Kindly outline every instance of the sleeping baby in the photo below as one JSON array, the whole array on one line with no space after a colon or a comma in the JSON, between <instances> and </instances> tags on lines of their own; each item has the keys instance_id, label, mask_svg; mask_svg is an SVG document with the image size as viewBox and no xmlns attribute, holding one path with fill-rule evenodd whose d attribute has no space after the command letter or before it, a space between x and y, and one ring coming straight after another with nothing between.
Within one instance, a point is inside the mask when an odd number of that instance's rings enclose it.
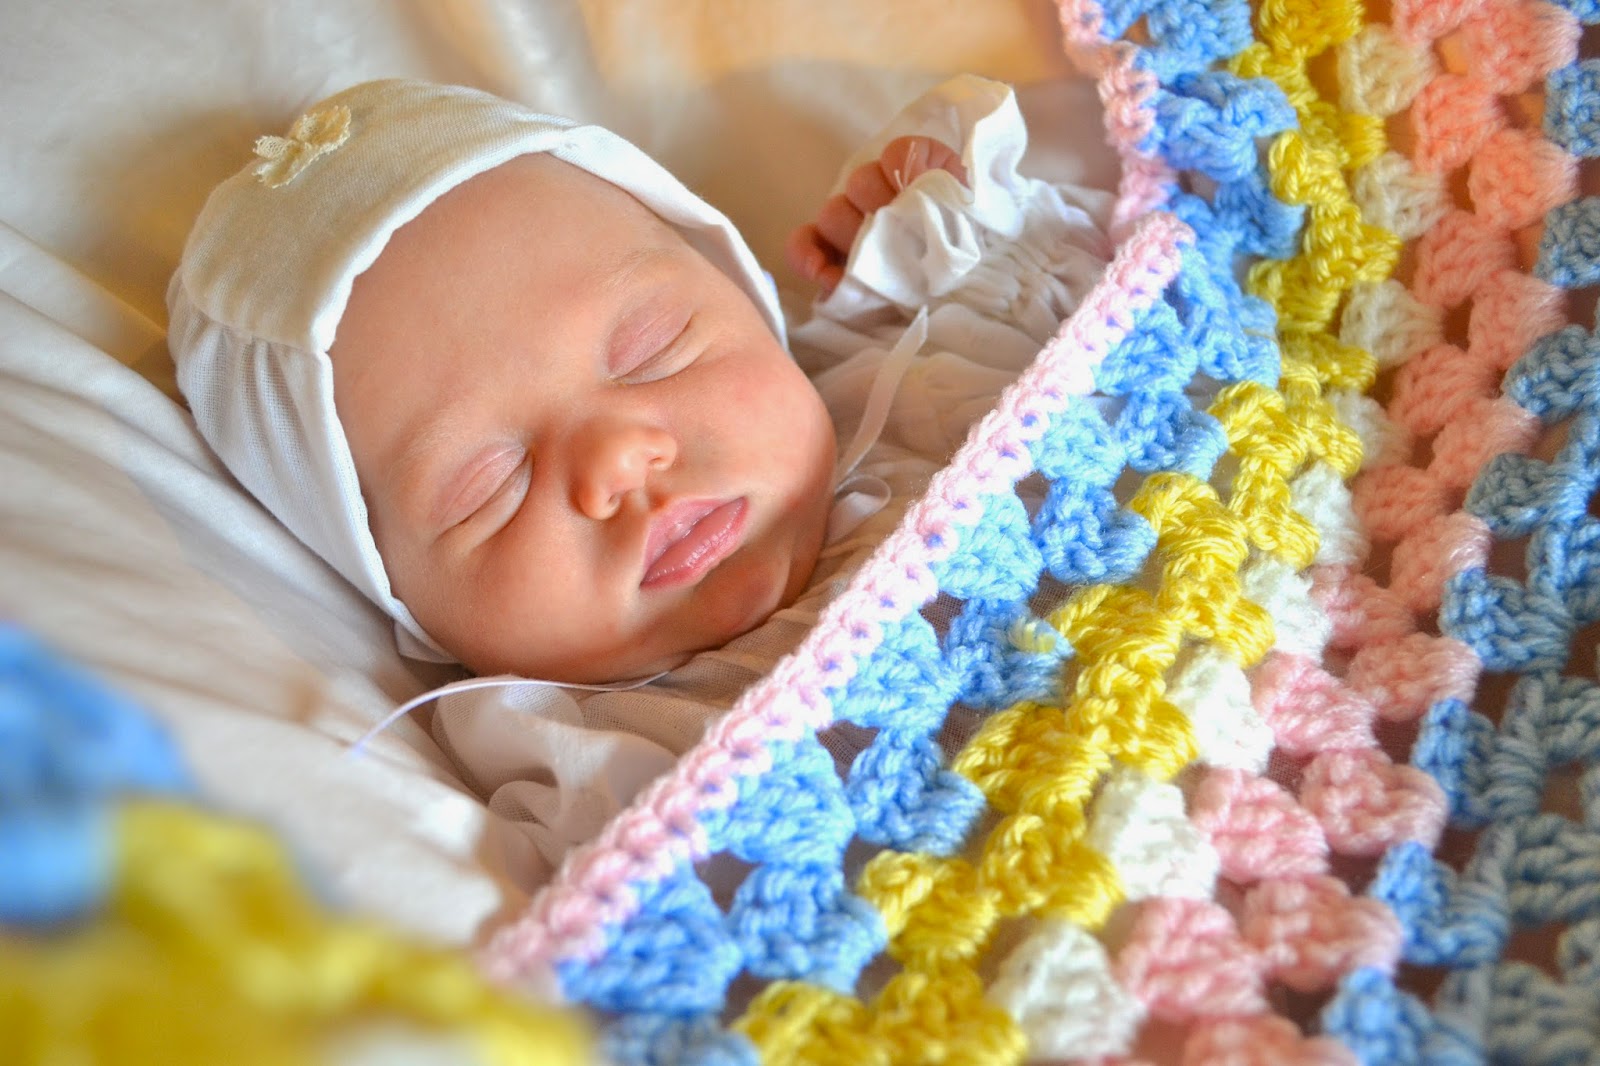
<instances>
[{"instance_id":1,"label":"sleeping baby","mask_svg":"<svg viewBox=\"0 0 1600 1066\"><path fill-rule=\"evenodd\" d=\"M811 621L1098 277L1111 250L1102 228L1110 194L1021 176L1025 132L1011 92L993 82L962 77L918 100L847 166L837 192L789 244L790 263L824 293L789 339L773 285L729 222L638 149L606 130L542 115L474 90L398 80L361 84L315 105L282 137L262 137L254 163L215 189L199 217L169 290L172 353L198 428L241 482L301 539L392 618L402 652L518 683L441 700L431 727L459 773L501 819L504 867L527 889L693 743L708 721L800 641ZM855 744L843 731L826 739L841 760Z\"/></svg>"}]
</instances>

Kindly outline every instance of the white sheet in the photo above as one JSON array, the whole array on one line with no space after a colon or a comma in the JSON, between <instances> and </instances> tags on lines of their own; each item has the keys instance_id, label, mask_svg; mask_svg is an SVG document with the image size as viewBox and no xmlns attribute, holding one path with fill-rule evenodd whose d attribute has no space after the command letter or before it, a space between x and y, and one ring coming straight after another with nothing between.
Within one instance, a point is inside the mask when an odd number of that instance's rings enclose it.
<instances>
[{"instance_id":1,"label":"white sheet","mask_svg":"<svg viewBox=\"0 0 1600 1066\"><path fill-rule=\"evenodd\" d=\"M184 411L166 396L163 293L189 224L210 186L243 164L257 134L280 131L305 103L361 78L400 74L471 83L546 108L606 122L643 145L732 216L770 267L789 228L814 210L843 158L911 97L962 69L1023 82L1063 73L1049 0L519 0L312 0L35 3L7 3L0 38L0 560L0 615L13 617L144 702L173 728L213 803L264 818L287 835L334 897L445 941L468 941L497 910L519 903L500 872L520 861L484 806L454 782L419 726L402 722L360 760L345 758L343 746L394 703L440 679L397 657L382 617L242 494L198 441ZM1093 136L1093 108L1055 104L1077 127L1067 141Z\"/></svg>"}]
</instances>

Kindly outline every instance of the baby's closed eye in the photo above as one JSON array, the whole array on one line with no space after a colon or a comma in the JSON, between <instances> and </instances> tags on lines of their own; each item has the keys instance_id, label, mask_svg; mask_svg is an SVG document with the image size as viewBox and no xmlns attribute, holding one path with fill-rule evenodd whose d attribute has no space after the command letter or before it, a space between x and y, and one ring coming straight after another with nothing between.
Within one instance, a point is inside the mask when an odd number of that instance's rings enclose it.
<instances>
[{"instance_id":1,"label":"baby's closed eye","mask_svg":"<svg viewBox=\"0 0 1600 1066\"><path fill-rule=\"evenodd\" d=\"M524 493L531 474L531 458L521 447L511 447L493 453L480 463L464 469L460 488L448 507L441 527L447 530L480 520L489 521L514 507Z\"/></svg>"},{"instance_id":2,"label":"baby's closed eye","mask_svg":"<svg viewBox=\"0 0 1600 1066\"><path fill-rule=\"evenodd\" d=\"M677 364L685 361L683 343L693 321L693 314L687 308L676 308L642 316L643 321L636 325L627 324L614 335L608 360L608 372L613 380L626 384L635 384L664 377L680 368Z\"/></svg>"}]
</instances>

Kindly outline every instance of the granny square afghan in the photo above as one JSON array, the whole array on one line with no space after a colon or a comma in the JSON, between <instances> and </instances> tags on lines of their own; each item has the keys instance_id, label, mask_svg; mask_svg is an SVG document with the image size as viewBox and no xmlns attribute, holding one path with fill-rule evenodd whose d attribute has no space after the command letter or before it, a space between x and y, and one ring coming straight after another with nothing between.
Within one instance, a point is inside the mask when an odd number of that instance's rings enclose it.
<instances>
[{"instance_id":1,"label":"granny square afghan","mask_svg":"<svg viewBox=\"0 0 1600 1066\"><path fill-rule=\"evenodd\" d=\"M1568 318L1564 291L1600 281L1600 202L1577 198L1577 159L1600 153L1600 66L1577 60L1579 20L1597 16L1535 0L1396 1L1385 25L1351 1L1062 0L1061 22L1070 56L1099 81L1109 139L1124 160L1114 232L1121 246L1105 277L790 657L591 845L483 953L495 976L542 978L604 1018L606 1049L620 1063L1151 1061L1258 1063L1582 1062L1600 1053L1600 732L1591 625L1600 620L1600 522L1589 512L1600 469L1600 341ZM842 776L816 738L838 721L870 731L871 741ZM1544 223L1536 267L1521 260L1517 231ZM951 709L982 721L970 739L952 741ZM1077 400L1093 390L1123 399L1110 417ZM1543 120L1522 105L1544 83Z\"/></svg>"},{"instance_id":2,"label":"granny square afghan","mask_svg":"<svg viewBox=\"0 0 1600 1066\"><path fill-rule=\"evenodd\" d=\"M1066 50L1099 85L1108 139L1123 159L1108 272L791 654L492 938L475 959L483 975L586 1008L610 1061L627 1064L1163 1063L1316 1066L1600 1062L1600 339L1592 329L1600 262L1600 200L1579 196L1581 162L1600 154L1600 63L1578 59L1581 27L1600 21L1596 0L1392 0L1381 21L1347 0L1059 0ZM0 632L0 923L42 928L82 918L81 933L0 935L0 1012L33 1053L92 1047L127 1062L138 1048L251 1049L266 1063L313 1055L327 1029L383 1013L464 1032L482 1062L569 1064L584 1053L570 1021L487 988L460 955L420 949L307 904L265 835L189 808L190 778L160 733L15 632ZM817 738L840 722L870 738L844 773Z\"/></svg>"}]
</instances>

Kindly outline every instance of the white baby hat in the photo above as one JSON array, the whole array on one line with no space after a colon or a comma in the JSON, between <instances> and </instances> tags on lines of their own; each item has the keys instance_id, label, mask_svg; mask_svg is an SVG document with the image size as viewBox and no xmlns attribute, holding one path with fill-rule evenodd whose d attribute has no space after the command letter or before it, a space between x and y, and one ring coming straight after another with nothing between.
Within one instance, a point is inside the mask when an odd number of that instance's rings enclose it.
<instances>
[{"instance_id":1,"label":"white baby hat","mask_svg":"<svg viewBox=\"0 0 1600 1066\"><path fill-rule=\"evenodd\" d=\"M782 341L783 324L773 286L732 224L636 147L605 129L539 113L477 90L405 80L358 84L315 105L282 137L262 137L256 144L259 159L212 191L192 231L168 292L169 338L179 383L202 435L243 485L300 539L394 618L400 650L415 657L452 661L395 597L372 535L348 444L336 413L329 351L356 277L374 262L394 232L449 189L516 156L544 151L627 190L745 290Z\"/></svg>"}]
</instances>

